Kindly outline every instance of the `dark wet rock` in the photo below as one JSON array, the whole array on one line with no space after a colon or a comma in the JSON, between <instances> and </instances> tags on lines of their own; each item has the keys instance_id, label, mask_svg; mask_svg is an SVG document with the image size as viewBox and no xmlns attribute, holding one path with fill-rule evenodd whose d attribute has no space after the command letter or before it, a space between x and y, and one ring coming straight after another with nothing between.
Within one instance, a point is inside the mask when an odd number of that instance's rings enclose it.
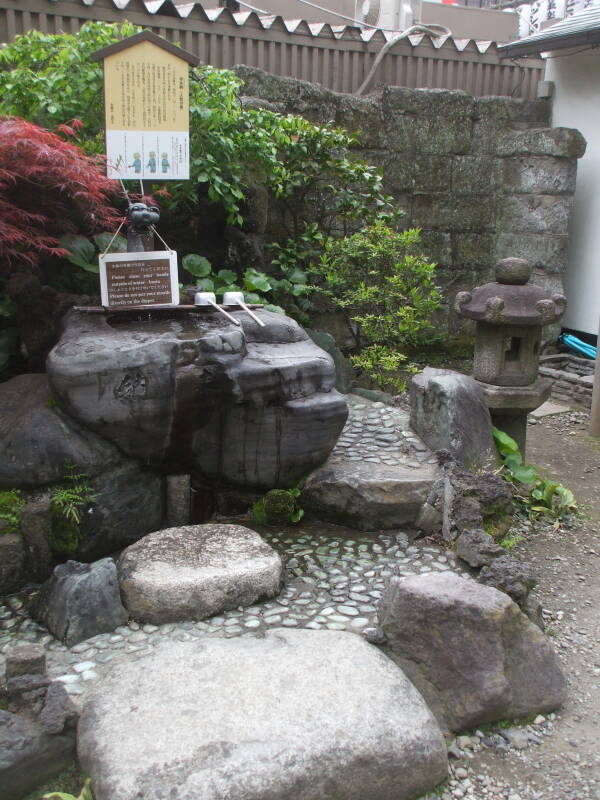
<instances>
[{"instance_id":1,"label":"dark wet rock","mask_svg":"<svg viewBox=\"0 0 600 800\"><path fill-rule=\"evenodd\" d=\"M278 595L283 585L284 569L280 556L254 531L239 525L207 524L167 529L150 534L124 551L118 562L119 581L123 600L129 612L135 619L154 624L159 624L189 619L201 620L239 606L247 606Z\"/></svg>"},{"instance_id":2,"label":"dark wet rock","mask_svg":"<svg viewBox=\"0 0 600 800\"><path fill-rule=\"evenodd\" d=\"M165 510L165 493L163 489L163 478L149 471L140 469L133 461L93 478L88 482L95 497L88 512L84 514L80 524L81 540L76 555L84 561L96 559L130 544L144 535L161 527Z\"/></svg>"},{"instance_id":3,"label":"dark wet rock","mask_svg":"<svg viewBox=\"0 0 600 800\"><path fill-rule=\"evenodd\" d=\"M49 496L43 496L37 500L27 503L21 511L20 531L22 536L26 555L26 568L28 577L35 582L41 582L48 578L52 571L53 563L53 557L51 548L52 528L52 516Z\"/></svg>"},{"instance_id":4,"label":"dark wet rock","mask_svg":"<svg viewBox=\"0 0 600 800\"><path fill-rule=\"evenodd\" d=\"M318 330L306 329L307 333L315 344L329 354L333 360L335 368L336 377L335 386L338 391L345 394L351 391L354 381L354 371L351 363L348 359L337 346L334 338L330 333Z\"/></svg>"},{"instance_id":5,"label":"dark wet rock","mask_svg":"<svg viewBox=\"0 0 600 800\"><path fill-rule=\"evenodd\" d=\"M469 729L481 724L553 710L563 703L566 695L566 682L550 642L507 595L492 588L451 573L413 576L405 579L393 578L379 605L379 623L387 638L391 654L421 692L441 723L454 732Z\"/></svg>"},{"instance_id":6,"label":"dark wet rock","mask_svg":"<svg viewBox=\"0 0 600 800\"><path fill-rule=\"evenodd\" d=\"M390 660L356 635L335 631L277 630L260 637L213 638L166 645L146 658L116 666L86 700L78 731L78 753L84 772L91 776L95 800L133 800L140 797L180 800L272 800L279 798L366 800L408 800L427 792L447 776L447 760L443 739L435 720L414 687Z\"/></svg>"},{"instance_id":7,"label":"dark wet rock","mask_svg":"<svg viewBox=\"0 0 600 800\"><path fill-rule=\"evenodd\" d=\"M43 706L50 681L49 677L45 674L22 674L7 679L6 684L6 693L8 700L8 707L10 711L17 712L24 712L29 715L33 714L35 715L39 714Z\"/></svg>"},{"instance_id":8,"label":"dark wet rock","mask_svg":"<svg viewBox=\"0 0 600 800\"><path fill-rule=\"evenodd\" d=\"M445 466L443 480L435 483L434 490L438 493L427 501L435 507L440 507L443 517L442 530L444 538L448 541L452 541L463 532L477 530L487 527L502 534L510 525L513 513L512 488L500 476L492 473L475 473L464 469L450 460Z\"/></svg>"},{"instance_id":9,"label":"dark wet rock","mask_svg":"<svg viewBox=\"0 0 600 800\"><path fill-rule=\"evenodd\" d=\"M0 530L0 595L9 594L20 589L25 584L27 579L26 562L26 554L25 545L23 539L19 533L2 533Z\"/></svg>"},{"instance_id":10,"label":"dark wet rock","mask_svg":"<svg viewBox=\"0 0 600 800\"><path fill-rule=\"evenodd\" d=\"M261 327L243 312L232 312L242 325L237 327L215 312L170 315L154 311L154 318L144 322L123 314L110 317L72 313L67 317L64 336L48 358L48 370L54 392L67 412L79 422L117 445L125 454L155 465L173 467L169 471L193 472L205 481L249 488L287 487L327 458L348 416L345 401L334 389L335 373L331 358L313 343L297 323L283 315L257 310L266 327Z\"/></svg>"},{"instance_id":11,"label":"dark wet rock","mask_svg":"<svg viewBox=\"0 0 600 800\"><path fill-rule=\"evenodd\" d=\"M71 764L75 756L75 737L73 733L61 735L50 735L42 730L38 724L21 716L0 710L0 783L2 800L20 800L32 791L45 783Z\"/></svg>"},{"instance_id":12,"label":"dark wet rock","mask_svg":"<svg viewBox=\"0 0 600 800\"><path fill-rule=\"evenodd\" d=\"M64 684L56 681L50 684L47 691L43 707L39 716L39 720L44 731L49 734L60 734L76 727L79 716L79 710L71 698Z\"/></svg>"},{"instance_id":13,"label":"dark wet rock","mask_svg":"<svg viewBox=\"0 0 600 800\"><path fill-rule=\"evenodd\" d=\"M456 555L472 567L477 568L490 564L495 559L503 555L505 552L501 546L497 544L491 536L484 531L475 529L476 530L466 530L460 534L456 542Z\"/></svg>"},{"instance_id":14,"label":"dark wet rock","mask_svg":"<svg viewBox=\"0 0 600 800\"><path fill-rule=\"evenodd\" d=\"M69 561L56 567L51 577L41 588L32 607L32 613L39 622L47 627L52 634L70 647L86 639L101 633L111 632L117 627L126 623L128 616L120 600L116 566L112 559L106 558L90 564Z\"/></svg>"},{"instance_id":15,"label":"dark wet rock","mask_svg":"<svg viewBox=\"0 0 600 800\"><path fill-rule=\"evenodd\" d=\"M432 450L448 450L465 467L485 467L497 463L497 455L492 436L492 423L482 387L472 378L450 370L427 368L412 379L410 386L411 415L410 420L411 427Z\"/></svg>"},{"instance_id":16,"label":"dark wet rock","mask_svg":"<svg viewBox=\"0 0 600 800\"><path fill-rule=\"evenodd\" d=\"M89 476L94 476L122 462L123 458L116 447L80 425L57 406L45 374L26 374L14 378L0 385L0 487L36 488L61 481L66 475L70 464Z\"/></svg>"},{"instance_id":17,"label":"dark wet rock","mask_svg":"<svg viewBox=\"0 0 600 800\"><path fill-rule=\"evenodd\" d=\"M415 521L436 477L437 469L430 464L421 464L418 469L400 465L393 466L355 461L330 461L309 475L303 487L300 503L303 507L312 511L317 517L346 524L362 530L389 529Z\"/></svg>"},{"instance_id":18,"label":"dark wet rock","mask_svg":"<svg viewBox=\"0 0 600 800\"><path fill-rule=\"evenodd\" d=\"M479 577L481 583L495 588L506 593L516 602L521 605L525 602L528 594L538 581L530 565L505 554L492 561L490 565L481 570Z\"/></svg>"}]
</instances>

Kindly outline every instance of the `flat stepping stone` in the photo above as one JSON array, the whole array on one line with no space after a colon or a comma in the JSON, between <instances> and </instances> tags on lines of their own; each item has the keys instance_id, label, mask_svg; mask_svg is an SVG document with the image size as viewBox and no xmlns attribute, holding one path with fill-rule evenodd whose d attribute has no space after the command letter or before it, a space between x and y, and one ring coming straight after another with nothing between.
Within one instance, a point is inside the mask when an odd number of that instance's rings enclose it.
<instances>
[{"instance_id":1,"label":"flat stepping stone","mask_svg":"<svg viewBox=\"0 0 600 800\"><path fill-rule=\"evenodd\" d=\"M136 620L157 625L185 620L202 620L238 606L250 606L259 601L277 596L283 587L284 569L280 556L255 531L239 525L206 524L169 528L149 534L125 550L118 561L119 582L124 605Z\"/></svg>"},{"instance_id":2,"label":"flat stepping stone","mask_svg":"<svg viewBox=\"0 0 600 800\"><path fill-rule=\"evenodd\" d=\"M415 468L402 465L389 465L343 460L338 456L310 474L305 483L301 499L301 505L315 512L320 518L342 523L363 530L394 528L416 521L421 507L426 500L438 472L438 465L422 464Z\"/></svg>"},{"instance_id":3,"label":"flat stepping stone","mask_svg":"<svg viewBox=\"0 0 600 800\"><path fill-rule=\"evenodd\" d=\"M134 662L116 665L87 698L78 727L78 754L84 773L90 775L95 800L298 800L391 800L410 800L432 789L447 776L446 748L438 726L418 692L395 664L356 634L321 630L276 630L259 637L252 634L232 639L207 639L165 644L153 654Z\"/></svg>"}]
</instances>

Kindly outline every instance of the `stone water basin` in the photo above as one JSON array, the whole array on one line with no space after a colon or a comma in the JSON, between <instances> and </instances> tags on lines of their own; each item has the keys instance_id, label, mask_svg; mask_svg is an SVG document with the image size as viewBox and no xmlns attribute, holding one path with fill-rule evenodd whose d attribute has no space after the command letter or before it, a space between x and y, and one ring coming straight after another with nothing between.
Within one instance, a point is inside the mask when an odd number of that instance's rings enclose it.
<instances>
[{"instance_id":1,"label":"stone water basin","mask_svg":"<svg viewBox=\"0 0 600 800\"><path fill-rule=\"evenodd\" d=\"M126 455L170 471L192 472L205 482L251 489L265 489L288 486L326 460L344 426L347 415L346 401L334 389L335 371L331 357L315 345L294 319L259 308L256 313L265 324L263 328L241 310L231 314L242 323L238 327L214 311L184 312L168 309L105 315L73 311L66 317L63 336L48 358L47 369L51 386L63 409L81 424L113 443Z\"/></svg>"}]
</instances>

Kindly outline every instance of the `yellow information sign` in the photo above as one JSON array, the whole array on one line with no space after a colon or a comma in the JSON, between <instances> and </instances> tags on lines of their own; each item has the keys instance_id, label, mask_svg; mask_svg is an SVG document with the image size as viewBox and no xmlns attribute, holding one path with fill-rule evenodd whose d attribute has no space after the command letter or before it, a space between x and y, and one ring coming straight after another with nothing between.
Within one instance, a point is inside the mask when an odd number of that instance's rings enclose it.
<instances>
[{"instance_id":1,"label":"yellow information sign","mask_svg":"<svg viewBox=\"0 0 600 800\"><path fill-rule=\"evenodd\" d=\"M127 179L181 180L189 178L189 64L199 62L195 57L150 32L145 31L94 53L93 59L104 61L105 118L106 123L107 173L109 177Z\"/></svg>"}]
</instances>

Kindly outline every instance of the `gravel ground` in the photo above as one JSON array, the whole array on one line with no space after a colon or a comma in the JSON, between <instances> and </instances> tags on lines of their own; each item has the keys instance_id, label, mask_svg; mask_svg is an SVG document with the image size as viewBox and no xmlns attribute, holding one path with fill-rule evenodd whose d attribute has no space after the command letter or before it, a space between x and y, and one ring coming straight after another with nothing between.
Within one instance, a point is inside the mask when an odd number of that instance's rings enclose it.
<instances>
[{"instance_id":1,"label":"gravel ground","mask_svg":"<svg viewBox=\"0 0 600 800\"><path fill-rule=\"evenodd\" d=\"M470 732L468 738L458 737L450 749L453 776L441 796L446 800L465 797L471 800L600 800L600 539L598 535L600 520L600 441L590 440L587 434L589 415L583 411L543 418L529 426L527 460L555 477L575 492L582 514L572 525L554 529L553 524L523 523L519 532L525 537L513 552L517 557L528 561L535 567L539 581L538 587L547 625L547 634L552 637L569 682L569 698L563 709L526 727L496 727L488 731Z\"/></svg>"}]
</instances>

